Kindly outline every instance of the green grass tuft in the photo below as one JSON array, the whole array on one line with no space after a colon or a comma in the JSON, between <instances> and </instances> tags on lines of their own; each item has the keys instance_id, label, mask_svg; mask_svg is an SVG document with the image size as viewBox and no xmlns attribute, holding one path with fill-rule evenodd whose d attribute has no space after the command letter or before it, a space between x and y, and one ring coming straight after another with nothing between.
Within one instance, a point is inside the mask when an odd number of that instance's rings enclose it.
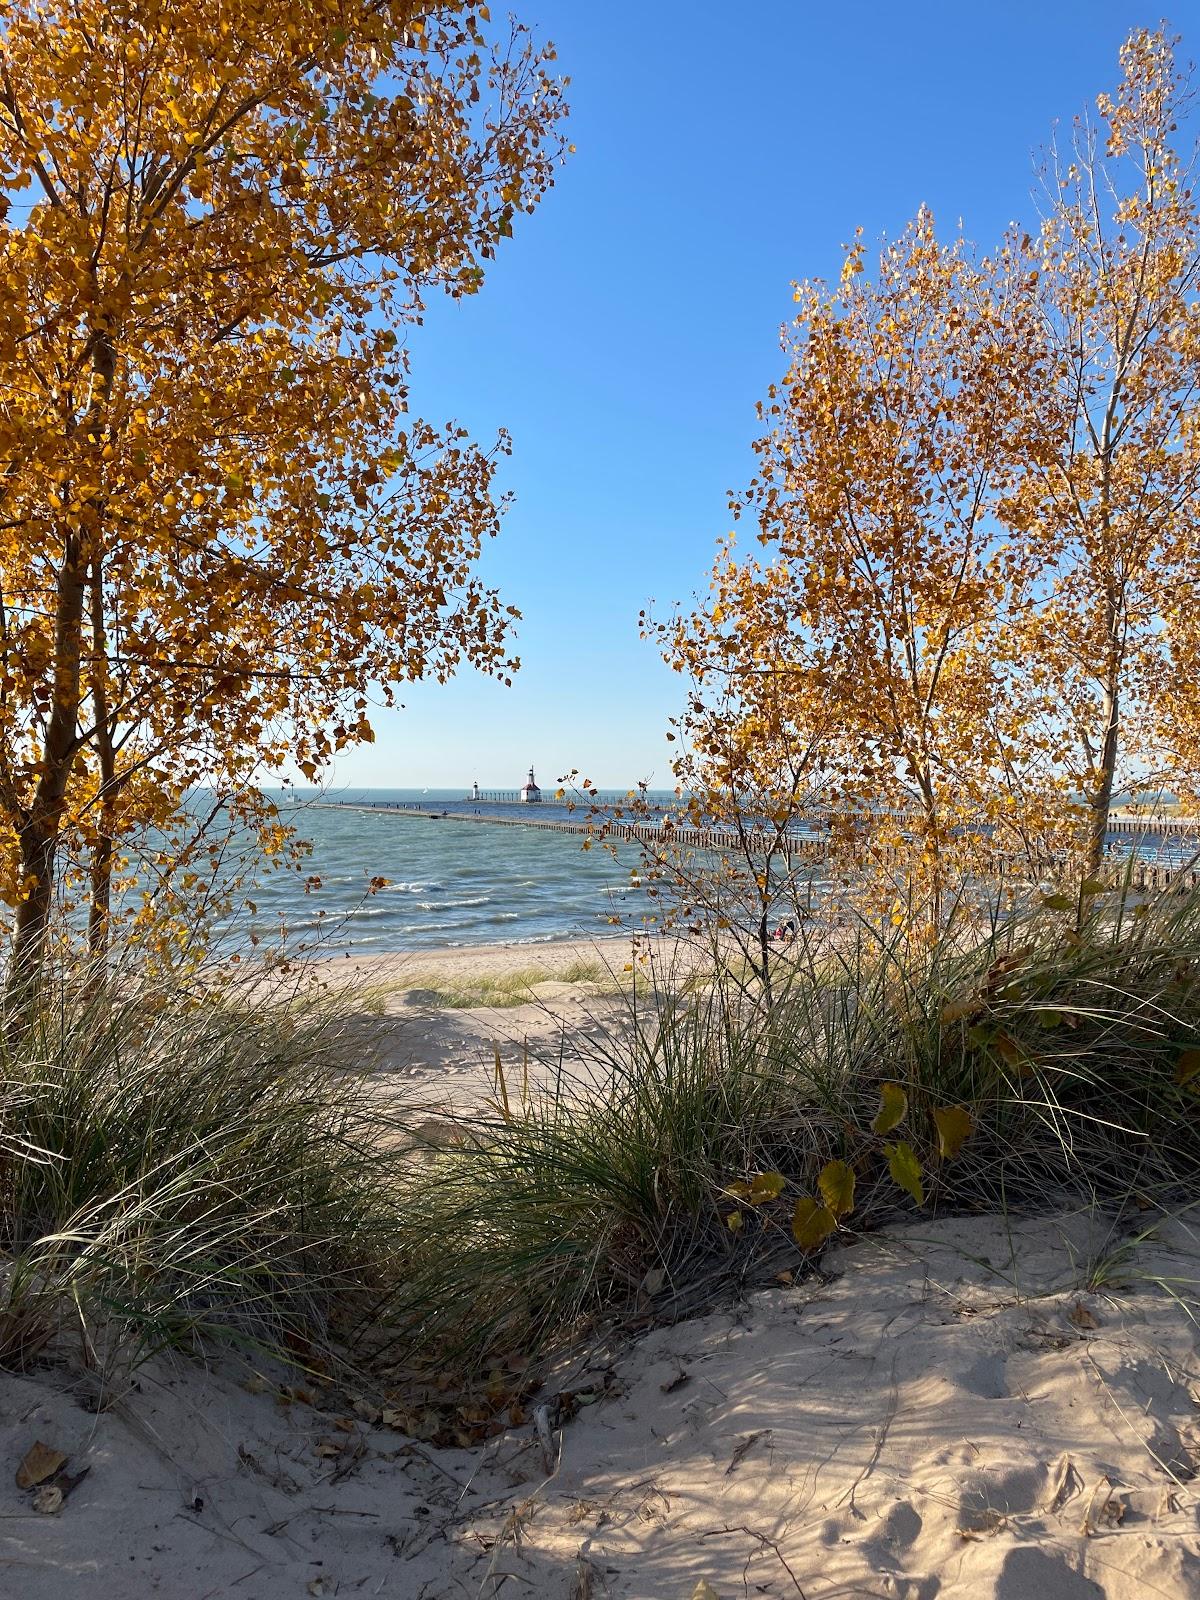
<instances>
[{"instance_id":1,"label":"green grass tuft","mask_svg":"<svg viewBox=\"0 0 1200 1600\"><path fill-rule=\"evenodd\" d=\"M621 992L619 977L600 960L575 959L559 971L539 966L530 966L499 974L457 975L435 971L414 973L402 990L410 1002L438 1009L511 1008L536 1002L535 986L548 982L594 985L595 990L613 994Z\"/></svg>"},{"instance_id":2,"label":"green grass tuft","mask_svg":"<svg viewBox=\"0 0 1200 1600\"><path fill-rule=\"evenodd\" d=\"M368 1084L346 1071L337 1013L319 1005L302 1014L286 995L193 991L154 993L125 977L104 989L61 973L44 985L42 1009L17 1029L10 1018L0 1062L4 1099L0 1138L0 1247L7 1262L6 1297L0 1304L0 1360L18 1361L74 1328L90 1360L134 1362L164 1347L200 1347L218 1338L284 1355L330 1343L374 1293L390 1293L399 1165L380 1148L384 1123Z\"/></svg>"},{"instance_id":3,"label":"green grass tuft","mask_svg":"<svg viewBox=\"0 0 1200 1600\"><path fill-rule=\"evenodd\" d=\"M739 983L636 1000L580 1080L559 1079L556 1093L462 1128L456 1145L436 1151L405 1197L406 1270L393 1313L399 1339L457 1353L470 1366L542 1348L613 1312L687 1306L724 1285L804 1260L791 1236L792 1209L800 1198L823 1199L818 1179L829 1162L844 1162L855 1174L854 1209L841 1223L853 1231L917 1211L895 1176L910 1170L892 1155L902 1140L921 1176L924 1209L1043 1209L1084 1196L1107 1204L1165 1205L1191 1196L1200 1174L1199 1076L1186 1082L1188 1051L1200 1048L1200 900L1165 899L1095 911L1084 927L1046 910L950 934L928 947L860 925L847 936L794 946L773 1007L755 1007ZM903 1088L905 1119L885 1136L872 1131L885 1082ZM934 1113L966 1112L971 1132L952 1159L944 1155ZM753 1204L729 1189L757 1173L781 1174L779 1197Z\"/></svg>"}]
</instances>

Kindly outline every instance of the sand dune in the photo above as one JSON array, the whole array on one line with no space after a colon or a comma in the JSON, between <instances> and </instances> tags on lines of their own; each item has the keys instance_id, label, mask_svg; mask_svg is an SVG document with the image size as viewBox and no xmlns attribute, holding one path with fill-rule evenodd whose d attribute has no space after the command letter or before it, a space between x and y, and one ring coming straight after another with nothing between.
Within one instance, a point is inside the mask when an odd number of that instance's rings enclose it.
<instances>
[{"instance_id":1,"label":"sand dune","mask_svg":"<svg viewBox=\"0 0 1200 1600\"><path fill-rule=\"evenodd\" d=\"M1103 1221L1060 1217L1009 1223L995 1217L923 1222L827 1254L820 1277L643 1337L616 1358L603 1395L552 1436L550 1459L531 1424L473 1450L439 1450L348 1415L254 1391L231 1374L155 1364L131 1391L97 1414L92 1383L59 1370L4 1380L0 1444L0 1590L26 1600L122 1600L149 1594L168 1600L281 1600L308 1595L385 1595L410 1600L521 1594L555 1600L661 1600L873 1596L900 1600L1181 1600L1199 1593L1200 1360L1190 1299L1200 1278L1200 1233L1171 1220L1128 1249ZM37 1516L11 1474L35 1438L57 1446L91 1471L55 1516Z\"/></svg>"}]
</instances>

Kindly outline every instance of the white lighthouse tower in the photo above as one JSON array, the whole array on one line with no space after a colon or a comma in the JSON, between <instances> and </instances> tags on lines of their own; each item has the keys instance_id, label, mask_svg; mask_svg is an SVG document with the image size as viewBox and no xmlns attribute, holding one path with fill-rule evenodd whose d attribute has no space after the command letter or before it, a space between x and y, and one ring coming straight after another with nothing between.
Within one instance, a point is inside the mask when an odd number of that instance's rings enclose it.
<instances>
[{"instance_id":1,"label":"white lighthouse tower","mask_svg":"<svg viewBox=\"0 0 1200 1600\"><path fill-rule=\"evenodd\" d=\"M472 785L471 799L474 801L478 801L480 797L479 785L477 780L475 780Z\"/></svg>"},{"instance_id":2,"label":"white lighthouse tower","mask_svg":"<svg viewBox=\"0 0 1200 1600\"><path fill-rule=\"evenodd\" d=\"M523 803L540 803L542 798L541 791L535 781L533 765L531 765L528 775L528 779L519 792L519 800Z\"/></svg>"}]
</instances>

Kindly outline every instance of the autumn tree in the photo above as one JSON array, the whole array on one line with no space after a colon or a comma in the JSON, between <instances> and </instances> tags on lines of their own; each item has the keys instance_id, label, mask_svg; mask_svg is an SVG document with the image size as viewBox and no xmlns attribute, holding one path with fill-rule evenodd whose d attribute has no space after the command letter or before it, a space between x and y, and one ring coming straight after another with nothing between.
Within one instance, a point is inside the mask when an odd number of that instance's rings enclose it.
<instances>
[{"instance_id":1,"label":"autumn tree","mask_svg":"<svg viewBox=\"0 0 1200 1600\"><path fill-rule=\"evenodd\" d=\"M1100 873L1114 795L1123 785L1152 779L1194 792L1200 772L1200 697L1194 686L1200 631L1194 599L1200 574L1200 319L1200 236L1191 157L1177 148L1189 97L1166 36L1141 31L1125 43L1119 89L1098 99L1099 123L1080 118L1065 152L1052 151L1045 214L1038 228L1013 231L993 257L974 262L962 246L941 244L925 211L868 275L861 243L850 248L839 286L801 285L798 318L784 339L790 365L764 407L758 474L735 508L754 523L769 556L762 566L721 551L708 602L661 634L668 660L708 683L684 727L701 753L724 741L753 765L762 680L778 679L791 748L817 753L813 777L846 834L856 829L886 886L892 860L935 918L946 887L1012 858L1086 882ZM732 792L727 761L706 765L714 795Z\"/></svg>"},{"instance_id":2,"label":"autumn tree","mask_svg":"<svg viewBox=\"0 0 1200 1600\"><path fill-rule=\"evenodd\" d=\"M1114 794L1126 785L1152 781L1193 789L1198 768L1194 682L1199 638L1194 600L1200 559L1200 319L1200 225L1194 184L1195 150L1181 151L1181 130L1192 104L1167 35L1137 30L1121 49L1122 78L1115 93L1097 98L1097 118L1077 118L1064 145L1050 151L1045 222L1031 252L1045 358L1025 404L1019 481L999 510L1013 543L1039 575L1037 599L1010 637L1061 710L1060 763L1086 810L1080 848L1085 875L1100 869Z\"/></svg>"},{"instance_id":3,"label":"autumn tree","mask_svg":"<svg viewBox=\"0 0 1200 1600\"><path fill-rule=\"evenodd\" d=\"M1012 438L1019 429L1023 393L1038 374L1037 341L1012 337L1027 308L1023 263L1012 246L976 265L961 244L941 245L925 210L868 275L861 242L849 248L838 286L799 285L797 319L784 335L789 367L759 411L767 429L756 444L759 472L735 509L754 524L769 559L762 565L723 548L714 570L711 600L661 631L668 659L708 687L693 699L684 730L708 805L739 790L769 752L773 770L786 775L788 747L806 774L787 778L788 793L805 789L842 824L842 843L867 836L873 850L910 850L917 889L937 901L965 851L1009 828L1013 787L1038 788L1046 759L1029 735L1036 708L1009 668L1001 640L1007 614L1023 589L1025 575L995 531L995 499L1011 481ZM712 760L723 744L737 754Z\"/></svg>"},{"instance_id":4,"label":"autumn tree","mask_svg":"<svg viewBox=\"0 0 1200 1600\"><path fill-rule=\"evenodd\" d=\"M736 950L757 991L770 1003L775 969L785 949L773 936L780 923L799 924L811 907L812 855L797 840L826 802L829 724L816 717L806 732L797 728L793 716L794 676L756 668L776 661L784 618L771 605L783 592L780 567L767 572L725 550L714 575L715 605L656 624L643 612L642 633L653 635L687 682L687 705L667 735L679 752L673 763L679 803L662 818L658 833L642 846L642 870L667 925L716 935L719 945ZM727 840L727 848L714 850L695 845L696 830Z\"/></svg>"},{"instance_id":5,"label":"autumn tree","mask_svg":"<svg viewBox=\"0 0 1200 1600\"><path fill-rule=\"evenodd\" d=\"M476 560L499 515L493 480L498 451L408 415L406 333L431 289L473 294L495 249L547 190L561 152L562 84L552 76L552 50L465 0L234 0L216 7L185 0L12 0L0 31L0 899L14 911L14 973L29 972L43 947L65 840L90 856L93 944L103 944L114 851L124 831L168 818L197 781L236 791L256 768L290 758L311 778L344 745L371 737L367 694L470 663L487 672L510 671L509 610L477 577Z\"/></svg>"}]
</instances>

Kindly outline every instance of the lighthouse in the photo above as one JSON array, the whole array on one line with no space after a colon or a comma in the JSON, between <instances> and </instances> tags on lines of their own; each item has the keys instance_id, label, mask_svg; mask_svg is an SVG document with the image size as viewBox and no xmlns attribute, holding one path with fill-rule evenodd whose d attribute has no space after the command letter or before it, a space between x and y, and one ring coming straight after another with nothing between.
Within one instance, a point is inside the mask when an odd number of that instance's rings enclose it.
<instances>
[{"instance_id":1,"label":"lighthouse","mask_svg":"<svg viewBox=\"0 0 1200 1600\"><path fill-rule=\"evenodd\" d=\"M480 797L480 792L477 780L475 780L472 785L471 799L474 801L478 801Z\"/></svg>"},{"instance_id":2,"label":"lighthouse","mask_svg":"<svg viewBox=\"0 0 1200 1600\"><path fill-rule=\"evenodd\" d=\"M528 775L528 779L519 792L519 800L523 803L540 803L542 798L540 789L536 783L534 775L534 770L531 764Z\"/></svg>"}]
</instances>

